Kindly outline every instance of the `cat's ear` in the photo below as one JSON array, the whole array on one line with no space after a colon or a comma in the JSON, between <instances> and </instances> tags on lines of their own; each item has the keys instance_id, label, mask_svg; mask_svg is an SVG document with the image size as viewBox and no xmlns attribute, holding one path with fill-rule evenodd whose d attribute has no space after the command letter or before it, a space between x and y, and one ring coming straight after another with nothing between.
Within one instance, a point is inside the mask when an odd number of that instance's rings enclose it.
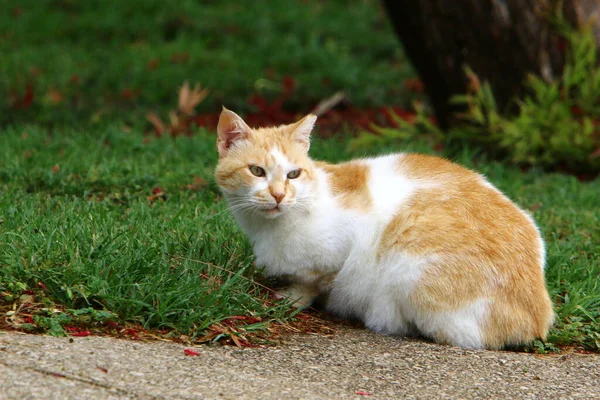
<instances>
[{"instance_id":1,"label":"cat's ear","mask_svg":"<svg viewBox=\"0 0 600 400\"><path fill-rule=\"evenodd\" d=\"M292 133L294 141L302 146L307 153L310 146L310 135L315 124L317 118L318 117L312 114L309 114L303 118L292 126Z\"/></svg>"},{"instance_id":2,"label":"cat's ear","mask_svg":"<svg viewBox=\"0 0 600 400\"><path fill-rule=\"evenodd\" d=\"M235 113L223 107L222 111L219 118L217 129L218 135L217 146L220 158L221 157L225 156L230 147L235 141L247 138L251 131L251 128Z\"/></svg>"}]
</instances>

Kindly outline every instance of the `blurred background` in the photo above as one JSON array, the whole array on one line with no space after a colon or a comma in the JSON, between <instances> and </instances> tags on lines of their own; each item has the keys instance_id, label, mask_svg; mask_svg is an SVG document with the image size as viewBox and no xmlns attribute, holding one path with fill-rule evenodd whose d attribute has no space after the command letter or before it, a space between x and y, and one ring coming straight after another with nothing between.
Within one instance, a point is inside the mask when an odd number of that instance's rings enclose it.
<instances>
[{"instance_id":1,"label":"blurred background","mask_svg":"<svg viewBox=\"0 0 600 400\"><path fill-rule=\"evenodd\" d=\"M173 4L162 1L43 0L1 0L0 43L0 124L33 123L51 126L100 125L117 121L146 132L176 135L190 132L190 127L203 126L214 130L221 104L244 115L251 125L283 124L311 111L320 115L321 135L343 131L363 133L354 146L393 145L412 137L426 138L439 149L460 148L466 143L482 149L494 157L522 165L535 165L576 174L588 180L600 171L600 133L598 129L600 78L597 53L600 33L600 3L592 0L541 1L493 0L483 6L477 0L463 0L451 6L438 1L306 0L235 2L188 0ZM377 129L394 127L394 132Z\"/></svg>"},{"instance_id":2,"label":"blurred background","mask_svg":"<svg viewBox=\"0 0 600 400\"><path fill-rule=\"evenodd\" d=\"M321 101L340 91L345 92L344 101L356 107L365 108L410 104L411 94L402 83L415 74L404 57L382 6L376 0L290 1L275 2L266 0L232 2L185 0L175 4L163 1L39 0L3 1L0 43L2 58L0 65L0 123L33 122L55 124L99 123L108 120L121 119L129 123L143 122L148 111L161 115L176 106L178 90L185 81L209 91L207 97L194 109L197 115L218 113L222 104L243 114L251 113L308 112Z\"/></svg>"}]
</instances>

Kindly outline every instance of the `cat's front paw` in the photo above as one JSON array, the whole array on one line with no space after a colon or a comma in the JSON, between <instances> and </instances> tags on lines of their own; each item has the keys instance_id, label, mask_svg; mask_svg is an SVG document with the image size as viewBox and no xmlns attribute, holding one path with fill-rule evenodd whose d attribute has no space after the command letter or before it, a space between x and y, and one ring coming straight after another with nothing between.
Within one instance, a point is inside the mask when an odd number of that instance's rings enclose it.
<instances>
[{"instance_id":1,"label":"cat's front paw","mask_svg":"<svg viewBox=\"0 0 600 400\"><path fill-rule=\"evenodd\" d=\"M293 300L292 306L299 309L303 309L311 305L315 298L319 295L318 291L312 288L304 286L293 285L289 287L279 290L274 294L277 299L286 299Z\"/></svg>"}]
</instances>

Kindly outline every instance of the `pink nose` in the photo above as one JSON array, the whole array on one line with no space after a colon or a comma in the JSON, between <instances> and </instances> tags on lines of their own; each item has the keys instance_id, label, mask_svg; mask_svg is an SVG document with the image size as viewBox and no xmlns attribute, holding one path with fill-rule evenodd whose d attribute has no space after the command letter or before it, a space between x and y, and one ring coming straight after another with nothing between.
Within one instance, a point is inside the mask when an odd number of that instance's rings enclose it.
<instances>
[{"instance_id":1,"label":"pink nose","mask_svg":"<svg viewBox=\"0 0 600 400\"><path fill-rule=\"evenodd\" d=\"M285 196L285 194L284 193L272 192L271 191L271 195L275 198L277 204L281 203L281 202Z\"/></svg>"}]
</instances>

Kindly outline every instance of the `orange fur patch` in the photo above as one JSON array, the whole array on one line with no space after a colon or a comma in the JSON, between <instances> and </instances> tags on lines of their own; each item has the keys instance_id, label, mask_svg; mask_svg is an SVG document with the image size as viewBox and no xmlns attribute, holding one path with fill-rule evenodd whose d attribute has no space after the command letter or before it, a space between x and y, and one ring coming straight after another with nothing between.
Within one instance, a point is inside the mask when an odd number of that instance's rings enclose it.
<instances>
[{"instance_id":1,"label":"orange fur patch","mask_svg":"<svg viewBox=\"0 0 600 400\"><path fill-rule=\"evenodd\" d=\"M338 198L342 207L348 209L354 209L366 212L371 208L372 202L371 194L368 188L369 169L368 165L359 161L355 161L337 165L332 165L324 163L318 163L318 166L327 172L331 188L332 194Z\"/></svg>"},{"instance_id":2,"label":"orange fur patch","mask_svg":"<svg viewBox=\"0 0 600 400\"><path fill-rule=\"evenodd\" d=\"M408 155L399 157L398 168L411 179L425 179L439 183L441 187L419 190L398 212L384 231L378 252L380 256L396 252L402 252L420 256L439 255L441 261L425 271L419 284L411 294L410 301L415 308L430 312L451 312L467 306L477 299L491 299L490 319L484 329L485 345L494 349L507 342L517 343L526 342L545 335L553 317L551 303L546 290L543 272L540 263L542 251L534 225L517 207L494 189L485 185L477 174L441 158L417 155Z\"/></svg>"}]
</instances>

